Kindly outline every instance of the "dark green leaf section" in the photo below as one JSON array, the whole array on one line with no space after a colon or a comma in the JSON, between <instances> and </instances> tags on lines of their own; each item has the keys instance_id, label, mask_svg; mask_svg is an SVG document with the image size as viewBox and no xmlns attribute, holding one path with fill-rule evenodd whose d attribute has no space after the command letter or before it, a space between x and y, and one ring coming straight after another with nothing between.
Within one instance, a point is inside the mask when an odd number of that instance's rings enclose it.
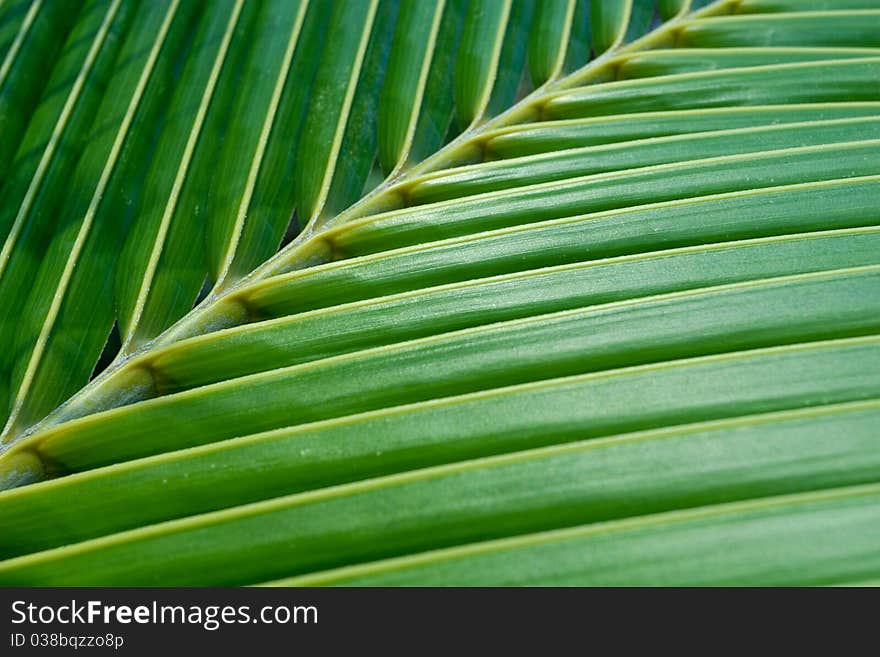
<instances>
[{"instance_id":1,"label":"dark green leaf section","mask_svg":"<svg viewBox=\"0 0 880 657\"><path fill-rule=\"evenodd\" d=\"M453 84L454 72L467 2L463 0L446 0L428 75L425 86L422 108L413 134L409 161L413 163L420 162L440 148L452 122L454 110L453 105ZM390 112L390 107L386 105L380 109L384 112Z\"/></svg>"},{"instance_id":2,"label":"dark green leaf section","mask_svg":"<svg viewBox=\"0 0 880 657\"><path fill-rule=\"evenodd\" d=\"M676 16L689 4L687 0L659 0L657 4L659 13L664 20L668 20Z\"/></svg>"},{"instance_id":3,"label":"dark green leaf section","mask_svg":"<svg viewBox=\"0 0 880 657\"><path fill-rule=\"evenodd\" d=\"M302 221L308 221L321 212L325 203L340 149L363 67L371 31L379 3L375 0L355 0L351 3L335 3L325 38L336 47L323 51L303 128L300 150L310 156L298 159L295 179L298 211ZM372 88L365 93L373 93ZM371 75L368 67L366 74Z\"/></svg>"},{"instance_id":4,"label":"dark green leaf section","mask_svg":"<svg viewBox=\"0 0 880 657\"><path fill-rule=\"evenodd\" d=\"M241 204L228 205L227 190L239 183L236 179L223 176L213 177L208 186L208 199L205 214L209 221L208 246L212 251L216 268L210 274L218 288L233 282L245 275L275 251L287 230L298 225L295 219L295 191L292 183L300 153L297 145L300 138L327 25L332 7L329 2L310 2L297 40L292 62L272 127L253 184L250 204L244 212ZM226 161L239 162L240 152L227 140ZM252 108L247 94L237 96L240 110L250 112ZM222 223L234 213L238 224ZM259 42L251 45L255 53L260 51ZM229 248L224 254L220 247L222 243ZM223 261L222 254L232 259ZM232 225L233 231L224 232ZM224 274L224 263L229 266Z\"/></svg>"},{"instance_id":5,"label":"dark green leaf section","mask_svg":"<svg viewBox=\"0 0 880 657\"><path fill-rule=\"evenodd\" d=\"M27 426L41 417L87 381L112 326L115 317L109 304L94 304L94 294L106 299L112 296L113 269L110 265L123 240L151 150L151 137L162 116L161 91L173 78L173 68L194 15L191 9L174 2L157 2L144 5L134 18L129 37L118 56L132 62L111 78L104 101L98 111L91 138L78 164L70 199L61 212L64 228L57 228L25 307L24 319L19 325L19 342L23 354L15 369L14 385L19 391L15 422Z\"/></svg>"},{"instance_id":6,"label":"dark green leaf section","mask_svg":"<svg viewBox=\"0 0 880 657\"><path fill-rule=\"evenodd\" d=\"M118 269L116 288L123 353L130 351L157 334L190 309L205 277L204 225L199 219L199 206L203 188L196 184L200 175L206 175L221 134L219 129L205 129L211 122L210 112L222 114L228 106L224 93L231 98L233 91L229 85L218 85L221 76L235 74L224 63L240 61L239 52L248 37L246 32L236 30L246 18L243 0L225 0L208 3L169 107L164 130L159 138L152 166L145 182L141 206L120 258L127 265Z\"/></svg>"},{"instance_id":7,"label":"dark green leaf section","mask_svg":"<svg viewBox=\"0 0 880 657\"><path fill-rule=\"evenodd\" d=\"M460 129L463 129L483 116L489 101L498 71L499 61L504 43L504 38L512 7L512 0L498 0L494 2L469 4L456 61L454 94L456 114Z\"/></svg>"},{"instance_id":8,"label":"dark green leaf section","mask_svg":"<svg viewBox=\"0 0 880 657\"><path fill-rule=\"evenodd\" d=\"M365 131L362 126L372 126L377 124L380 95L391 49L398 3L385 0L378 7L370 35L348 120L341 140L339 153L333 156L336 162L323 211L324 216L334 217L362 196L366 181L377 155L378 142L377 133L373 130Z\"/></svg>"},{"instance_id":9,"label":"dark green leaf section","mask_svg":"<svg viewBox=\"0 0 880 657\"><path fill-rule=\"evenodd\" d=\"M582 0L577 2L574 10L563 67L563 73L569 74L583 67L589 61L591 53L591 45L590 4L587 0Z\"/></svg>"},{"instance_id":10,"label":"dark green leaf section","mask_svg":"<svg viewBox=\"0 0 880 657\"><path fill-rule=\"evenodd\" d=\"M416 0L404 0L401 5L392 45L393 58L389 61L382 92L381 104L383 111L378 124L378 157L384 171L390 174L402 160L407 158L408 141L415 126L422 101L428 74L432 66L438 32L441 28L445 2L441 0L420 1Z\"/></svg>"},{"instance_id":11,"label":"dark green leaf section","mask_svg":"<svg viewBox=\"0 0 880 657\"><path fill-rule=\"evenodd\" d=\"M869 57L834 61L783 64L729 69L721 72L704 71L671 75L667 78L628 80L563 91L547 100L543 107L543 118L548 119L567 119L640 112L723 107L734 105L757 105L873 101L880 99L880 91L873 83L880 75L880 58Z\"/></svg>"},{"instance_id":12,"label":"dark green leaf section","mask_svg":"<svg viewBox=\"0 0 880 657\"><path fill-rule=\"evenodd\" d=\"M134 14L134 5L116 0L93 0L87 4L72 31L47 87L48 91L31 120L15 161L15 171L4 187L4 200L0 213L0 225L8 226L0 254L0 339L5 347L0 353L0 375L5 379L3 387L9 396L0 395L0 417L5 421L12 413L19 381L23 375L22 367L33 345L32 326L25 326L21 333L16 319L31 292L40 267L42 251L55 234L65 231L69 226L59 216L64 194L87 139L90 125L110 76L116 55ZM27 318L40 321L36 315Z\"/></svg>"},{"instance_id":13,"label":"dark green leaf section","mask_svg":"<svg viewBox=\"0 0 880 657\"><path fill-rule=\"evenodd\" d=\"M13 169L14 158L51 71L51 67L73 26L82 3L78 0L66 2L53 2L49 0L8 0L0 18L0 187L4 184L8 175ZM0 222L0 236L5 236L8 226Z\"/></svg>"},{"instance_id":14,"label":"dark green leaf section","mask_svg":"<svg viewBox=\"0 0 880 657\"><path fill-rule=\"evenodd\" d=\"M626 42L634 41L644 35L648 32L655 15L657 3L653 0L633 0L629 19L624 37Z\"/></svg>"},{"instance_id":15,"label":"dark green leaf section","mask_svg":"<svg viewBox=\"0 0 880 657\"><path fill-rule=\"evenodd\" d=\"M525 94L521 84L526 81L525 72L527 45L536 5L535 0L518 0L512 5L502 47L498 59L496 76L486 108L487 117L496 116L512 105L520 93Z\"/></svg>"},{"instance_id":16,"label":"dark green leaf section","mask_svg":"<svg viewBox=\"0 0 880 657\"><path fill-rule=\"evenodd\" d=\"M306 98L300 81L309 75L309 64L317 47L315 22L321 22L325 3L319 3L307 22L307 36L313 36L311 41L300 42L308 2L264 2L247 30L247 38L260 45L251 48L239 76L241 81L224 135L219 171L210 184L209 196L204 205L209 257L213 280L222 285L228 276L238 277L246 273L276 249L286 227L278 218L289 218L294 210L290 182L280 183L287 177L286 154L279 153L280 145L296 141Z\"/></svg>"},{"instance_id":17,"label":"dark green leaf section","mask_svg":"<svg viewBox=\"0 0 880 657\"><path fill-rule=\"evenodd\" d=\"M599 55L620 43L624 39L632 11L634 0L618 0L596 1L590 1L590 23L592 30L592 40L594 52Z\"/></svg>"},{"instance_id":18,"label":"dark green leaf section","mask_svg":"<svg viewBox=\"0 0 880 657\"><path fill-rule=\"evenodd\" d=\"M576 9L576 0L550 0L537 6L534 23L529 32L528 63L532 81L535 86L539 86L553 77L559 72L567 48L571 25Z\"/></svg>"}]
</instances>

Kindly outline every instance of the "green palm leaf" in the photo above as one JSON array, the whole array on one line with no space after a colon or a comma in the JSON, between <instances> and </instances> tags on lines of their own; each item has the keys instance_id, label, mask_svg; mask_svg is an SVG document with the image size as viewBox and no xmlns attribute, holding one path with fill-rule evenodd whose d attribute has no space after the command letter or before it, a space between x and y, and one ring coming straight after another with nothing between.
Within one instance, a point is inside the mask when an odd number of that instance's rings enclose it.
<instances>
[{"instance_id":1,"label":"green palm leaf","mask_svg":"<svg viewBox=\"0 0 880 657\"><path fill-rule=\"evenodd\" d=\"M5 419L0 454L0 584L145 585L850 584L880 577L880 450L880 39L880 5L874 0L562 1L492 0L293 2L87 0L81 7L36 1L0 4L0 132L14 159L2 181L0 273L0 414Z\"/></svg>"}]
</instances>

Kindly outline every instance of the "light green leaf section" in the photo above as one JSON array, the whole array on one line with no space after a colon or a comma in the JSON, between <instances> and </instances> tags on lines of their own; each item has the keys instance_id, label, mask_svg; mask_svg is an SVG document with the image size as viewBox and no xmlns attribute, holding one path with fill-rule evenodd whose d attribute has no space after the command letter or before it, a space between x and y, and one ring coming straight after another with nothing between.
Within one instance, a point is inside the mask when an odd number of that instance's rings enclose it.
<instances>
[{"instance_id":1,"label":"light green leaf section","mask_svg":"<svg viewBox=\"0 0 880 657\"><path fill-rule=\"evenodd\" d=\"M871 428L880 418L880 405L874 400L685 425L552 446L474 462L467 459L539 445L547 441L542 420L529 421L524 411L502 422L509 432L495 436L481 426L457 436L443 434L441 422L461 415L464 400L443 406L408 407L249 437L106 468L0 494L0 514L7 529L0 544L4 557L43 550L146 524L278 496L451 461L463 463L386 479L390 483L420 480L454 505L453 487L434 484L470 473L472 482L503 505L505 482L525 489L523 478L516 476L479 481L497 471L523 471L526 476L550 476L570 484L566 514L544 501L543 511L517 527L552 526L590 518L602 519L798 490L819 482L829 486L873 480L879 466ZM647 489L632 484L661 464L663 476L652 478ZM486 532L485 517L470 519L471 531ZM373 485L366 482L345 491L360 495ZM127 484L130 497L121 501L113 492ZM831 446L822 438L830 433L844 437ZM536 499L543 487L536 481L530 486ZM708 449L717 456L709 462L702 456ZM485 513L479 506L470 505L471 513ZM284 463L264 474L267 464ZM560 437L577 437L577 429ZM407 509L407 502L393 506Z\"/></svg>"},{"instance_id":2,"label":"light green leaf section","mask_svg":"<svg viewBox=\"0 0 880 657\"><path fill-rule=\"evenodd\" d=\"M876 227L789 235L687 247L658 252L649 250L647 241L631 255L619 255L627 249L613 238L602 243L599 234L590 230L599 227L588 220L523 227L377 254L370 257L346 260L285 275L242 291L246 303L260 316L280 317L401 292L529 270L537 274L575 270L600 276L589 283L594 302L621 300L620 290L651 292L673 291L661 281L678 270L672 263L699 262L689 273L703 285L747 279L750 272L768 276L807 271L798 267L837 268L872 263ZM732 216L763 204L786 205L781 196L757 195L749 205L735 203L727 206L723 197L701 207L709 212L730 209ZM208 336L166 348L181 353L185 344L211 343ZM832 201L816 209L814 217L828 216ZM770 234L786 232L768 222L763 232ZM720 265L728 255L734 259L724 267ZM640 267L655 263L649 274ZM836 194L841 197L852 190L844 188ZM762 233L755 225L748 232ZM229 335L247 328L231 329ZM568 224L573 230L560 229ZM714 261L720 266L707 266ZM765 260L772 253L778 254Z\"/></svg>"},{"instance_id":3,"label":"light green leaf section","mask_svg":"<svg viewBox=\"0 0 880 657\"><path fill-rule=\"evenodd\" d=\"M48 430L35 446L48 461L77 469L155 453L173 446L187 446L297 423L313 421L395 405L550 378L669 359L834 336L871 333L876 330L877 314L871 303L855 304L844 295L839 303L854 306L847 316L837 308L821 311L791 327L784 312L771 313L782 298L792 298L792 313L797 316L804 303L788 280L760 284L738 284L728 289L674 293L634 304L626 302L541 315L417 339L391 347L377 347L230 380L96 414ZM824 285L808 277L803 297L819 303ZM864 274L865 294L876 293L874 274ZM199 402L210 396L211 416L202 414ZM264 412L256 417L245 412L258 400ZM684 331L680 323L684 317L696 317ZM746 312L753 300L771 300ZM165 432L153 430L164 422L173 422ZM404 389L395 383L403 376L409 383ZM830 320L840 315L840 326ZM429 365L443 361L443 367Z\"/></svg>"},{"instance_id":4,"label":"light green leaf section","mask_svg":"<svg viewBox=\"0 0 880 657\"><path fill-rule=\"evenodd\" d=\"M581 315L584 333L611 321L627 326L627 331L637 334L640 329L651 328L658 348L665 342L660 339L664 324L677 325L673 315L689 315L697 318L693 333L706 336L707 341L723 339L727 348L778 343L796 339L875 331L878 327L877 308L870 304L860 306L859 300L863 298L876 298L880 285L878 265L818 274L804 275L728 287L723 290L710 289L687 295L675 295L654 299L644 299L636 304L612 304ZM448 450L439 452L445 459L456 455L458 449L463 449L465 454L476 453L492 453L496 451L565 440L564 436L593 435L589 424L574 426L560 434L561 429L554 423L556 433L544 433L536 423L530 431L521 432L524 441L500 436L489 442L483 432L491 430L492 424L486 424L484 429L474 427L475 437L451 442ZM304 429L269 433L264 438L229 442L230 458L227 468L215 475L227 477L234 462L240 462L245 477L259 477L252 482L255 491L266 486L265 474L253 469L255 462L264 464L269 456L260 456L264 448L276 457L279 443L290 439L291 448L304 447ZM683 254L677 257L701 257L710 263L712 255L717 259L718 277L722 280L724 266L740 258L752 259L757 267L765 262L759 249L772 248L772 244L757 244L730 247L718 254ZM848 238L859 236L859 232L832 238L841 240L840 244L831 244L835 249L861 248L861 258L856 257L849 251L838 254L837 262L868 260L876 253L876 232L861 235L875 237L874 242L861 245ZM400 446L402 458L409 464L432 464L438 456L432 451L406 452L407 444L411 448L418 444L418 439L415 444L406 442ZM311 471L305 481L302 476L279 476L278 486L301 486L307 481L313 482L315 486L324 481L319 469ZM331 471L336 476L350 476L336 469L340 456L336 455L336 440L347 440L343 429L338 439L322 438L323 443L330 451L327 457L335 464ZM396 442L392 441L378 450L388 455L375 462L369 458L369 468L380 468L395 462L392 447ZM790 327L790 316L797 313L797 307L811 307L811 319L808 325ZM641 263L632 262L642 267L629 276L635 281L644 280L659 264L648 259ZM559 277L555 290L548 286L548 296L556 292L557 298L562 298L563 291L577 286L576 282ZM313 467L318 468L323 458L321 450L306 449L296 459L305 458L309 463L313 458L318 460ZM553 307L552 302L531 301L531 308L521 300L521 307L534 313ZM781 259L797 255L797 248L787 250L777 250L776 255ZM410 326L414 325L413 319L398 311L395 318L398 323L409 322ZM523 422L536 416L529 406L523 406ZM180 485L191 489L198 483L184 478L178 480ZM144 512L156 514L162 511L154 505L145 505ZM386 414L380 413L387 420L380 423L387 435L391 425ZM667 340L668 356L675 356L677 347ZM180 509L180 504L190 504L192 498L183 496L175 507ZM364 327L354 311L350 318L353 324ZM353 420L327 424L327 426L350 426ZM686 271L695 269L692 263L684 262L680 267ZM660 309L665 316L661 321L651 314ZM173 464L177 471L195 473L178 464ZM486 399L485 395L472 396L474 403L483 404L479 399ZM611 270L605 275L616 281L617 270ZM605 351L606 357L611 356L614 347L609 343ZM232 458L239 450L238 443L246 456ZM692 341L688 348L695 350L701 348ZM167 480L166 466L161 466L160 471ZM247 495L248 486L242 483L242 494ZM371 424L365 415L363 429ZM742 249L757 251L744 256ZM633 291L617 293L623 296L633 295ZM428 324L433 319L427 315L422 315ZM210 449L204 453L215 454L218 450ZM210 499L207 488L203 499ZM466 397L461 400L466 405L470 404ZM213 488L214 484L208 482L203 485ZM802 252L808 247L798 244ZM470 308L478 308L477 304L471 303ZM410 413L410 410L401 409L401 413ZM225 344L227 354L231 345ZM366 443L374 445L375 438ZM426 410L435 407L428 403ZM515 295L515 287L508 294ZM614 298L610 293L603 298ZM581 289L591 289L588 284ZM224 364L215 362L214 367ZM661 284L656 289L665 289ZM431 435L427 432L424 441ZM625 343L619 340L619 347ZM584 303L583 296L578 302ZM227 449L221 445L217 449ZM123 473L131 470L123 468ZM170 491L168 495L178 495ZM161 517L152 514L151 518ZM290 456L283 460L289 462ZM153 466L144 464L148 468Z\"/></svg>"},{"instance_id":5,"label":"light green leaf section","mask_svg":"<svg viewBox=\"0 0 880 657\"><path fill-rule=\"evenodd\" d=\"M484 147L493 159L509 158L552 151L676 135L751 127L765 127L769 124L779 124L829 120L852 117L876 117L880 112L880 102L808 104L722 108L642 113L526 124L487 132L484 136Z\"/></svg>"}]
</instances>

